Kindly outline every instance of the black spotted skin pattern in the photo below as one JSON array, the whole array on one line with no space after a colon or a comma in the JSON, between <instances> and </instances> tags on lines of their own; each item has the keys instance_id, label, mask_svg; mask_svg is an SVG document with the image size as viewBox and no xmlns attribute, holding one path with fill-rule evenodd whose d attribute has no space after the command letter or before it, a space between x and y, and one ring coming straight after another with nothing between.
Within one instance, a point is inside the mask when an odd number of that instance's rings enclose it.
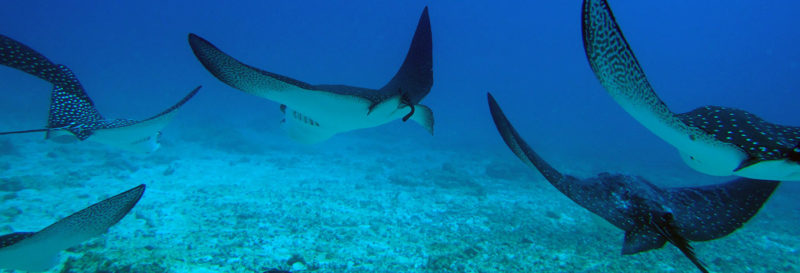
<instances>
[{"instance_id":1,"label":"black spotted skin pattern","mask_svg":"<svg viewBox=\"0 0 800 273\"><path fill-rule=\"evenodd\" d=\"M0 236L0 249L13 245L17 243L34 235L36 233L34 232L14 232L16 233L12 233Z\"/></svg>"},{"instance_id":2,"label":"black spotted skin pattern","mask_svg":"<svg viewBox=\"0 0 800 273\"><path fill-rule=\"evenodd\" d=\"M67 248L81 243L91 238L106 232L112 226L121 220L140 200L145 190L146 186L142 184L126 191L101 201L61 219L37 232L16 232L0 236L0 251L6 250L2 259L7 262L11 259L36 260L28 256L31 247L43 251L57 253ZM10 249L11 247L20 244L19 248Z\"/></svg>"},{"instance_id":3,"label":"black spotted skin pattern","mask_svg":"<svg viewBox=\"0 0 800 273\"><path fill-rule=\"evenodd\" d=\"M649 109L658 116L660 120L686 133L691 140L701 139L728 146L734 146L749 156L738 168L743 168L761 161L786 159L800 163L800 149L796 149L800 143L800 127L786 126L771 123L743 110L718 106L704 106L683 114L673 114L658 97L647 79L632 50L623 35L606 0L585 0L582 13L582 28L585 52L591 68L602 85L614 99L622 105L630 104ZM690 154L694 151L684 151Z\"/></svg>"},{"instance_id":4,"label":"black spotted skin pattern","mask_svg":"<svg viewBox=\"0 0 800 273\"><path fill-rule=\"evenodd\" d=\"M638 61L618 26L606 1L584 1L582 21L582 28L584 40L584 49L591 68L602 85L614 97L622 97L637 104L651 106L660 117L668 117L673 115L666 105L662 102L654 91Z\"/></svg>"},{"instance_id":5,"label":"black spotted skin pattern","mask_svg":"<svg viewBox=\"0 0 800 273\"><path fill-rule=\"evenodd\" d=\"M760 160L776 160L784 158L791 158L800 140L800 127L787 126L770 123L755 115L746 111L733 108L717 106L704 106L689 112L678 115L684 123L690 126L700 128L720 141L734 144L746 153L752 158Z\"/></svg>"},{"instance_id":6,"label":"black spotted skin pattern","mask_svg":"<svg viewBox=\"0 0 800 273\"><path fill-rule=\"evenodd\" d=\"M91 136L94 130L117 128L134 125L141 121L126 119L119 119L107 120L98 112L95 106L74 74L67 66L55 64L41 54L29 47L4 35L0 35L0 64L8 66L36 76L53 84L47 128L68 130L80 140L84 140ZM153 119L169 113L180 107L197 93L200 87L197 87L180 101L160 114L145 120Z\"/></svg>"},{"instance_id":7,"label":"black spotted skin pattern","mask_svg":"<svg viewBox=\"0 0 800 273\"><path fill-rule=\"evenodd\" d=\"M85 92L82 86L71 70L65 66L55 64L45 57L31 48L4 35L0 35L0 64L8 66L25 72L45 80L53 84L51 96L50 112L48 120L48 128L68 127L80 124L89 124L104 120L96 109L92 101ZM87 134L87 129L75 129L69 130L78 135Z\"/></svg>"},{"instance_id":8,"label":"black spotted skin pattern","mask_svg":"<svg viewBox=\"0 0 800 273\"><path fill-rule=\"evenodd\" d=\"M541 172L547 181L574 202L608 221L615 226L625 231L625 239L622 254L632 254L662 247L667 241L678 247L702 272L707 272L704 265L695 255L689 241L705 241L723 237L735 231L755 215L781 182L740 178L726 183L697 187L673 188L662 188L641 177L621 174L601 173L594 177L583 179L560 173L536 153L519 135L508 120L493 97L489 94L488 99L491 113L498 131L509 148L525 163Z\"/></svg>"}]
</instances>

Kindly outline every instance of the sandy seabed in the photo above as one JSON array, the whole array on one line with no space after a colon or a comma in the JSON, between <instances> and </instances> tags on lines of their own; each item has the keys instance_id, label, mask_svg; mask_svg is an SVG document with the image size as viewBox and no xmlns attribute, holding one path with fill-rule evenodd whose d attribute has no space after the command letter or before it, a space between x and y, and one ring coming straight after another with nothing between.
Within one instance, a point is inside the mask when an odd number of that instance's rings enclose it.
<instances>
[{"instance_id":1,"label":"sandy seabed","mask_svg":"<svg viewBox=\"0 0 800 273\"><path fill-rule=\"evenodd\" d=\"M143 183L148 187L137 207L106 234L63 252L60 264L49 272L262 272L275 268L295 272L696 272L695 267L676 248L668 244L664 248L629 256L620 255L624 232L573 203L507 151L462 150L452 147L408 148L411 140L376 141L358 134L336 138L325 148L297 145L280 135L242 133L235 130L186 130L166 139L161 150L149 155L133 154L93 143L59 144L24 135L0 139L0 232L35 231L86 206ZM800 209L796 201L800 186L783 184L759 214L734 234L714 241L693 243L697 254L713 272L800 272ZM585 177L594 173L578 167L562 171Z\"/></svg>"}]
</instances>

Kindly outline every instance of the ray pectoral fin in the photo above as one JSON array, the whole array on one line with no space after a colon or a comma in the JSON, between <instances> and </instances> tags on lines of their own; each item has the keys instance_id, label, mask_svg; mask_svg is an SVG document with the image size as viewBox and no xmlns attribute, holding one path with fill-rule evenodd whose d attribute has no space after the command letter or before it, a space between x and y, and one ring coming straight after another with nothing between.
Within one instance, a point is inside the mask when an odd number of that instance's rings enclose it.
<instances>
[{"instance_id":1,"label":"ray pectoral fin","mask_svg":"<svg viewBox=\"0 0 800 273\"><path fill-rule=\"evenodd\" d=\"M177 110L197 94L202 86L198 86L175 104L158 114L154 116L141 121L125 120L120 120L102 123L95 127L90 137L92 141L96 141L130 151L147 153L157 150L160 146L158 139L161 130L170 122L177 112Z\"/></svg>"},{"instance_id":2,"label":"ray pectoral fin","mask_svg":"<svg viewBox=\"0 0 800 273\"><path fill-rule=\"evenodd\" d=\"M432 110L428 107L424 105L418 104L413 107L411 112L407 115L409 119L419 124L424 128L433 136L434 130L434 118Z\"/></svg>"},{"instance_id":3,"label":"ray pectoral fin","mask_svg":"<svg viewBox=\"0 0 800 273\"><path fill-rule=\"evenodd\" d=\"M419 19L417 27L405 59L400 68L393 77L381 90L388 90L392 92L403 89L402 93L408 101L410 105L418 104L430 91L433 84L432 38L431 26L427 7L425 7Z\"/></svg>"},{"instance_id":4,"label":"ray pectoral fin","mask_svg":"<svg viewBox=\"0 0 800 273\"><path fill-rule=\"evenodd\" d=\"M118 222L135 206L142 196L146 186L142 184L122 193L94 204L56 222L40 231L33 233L14 233L0 237L0 268L33 271L42 271L50 269L57 261L58 254L63 250L81 243L105 232L112 226Z\"/></svg>"},{"instance_id":5,"label":"ray pectoral fin","mask_svg":"<svg viewBox=\"0 0 800 273\"><path fill-rule=\"evenodd\" d=\"M189 34L188 41L196 57L210 73L221 81L232 87L251 94L280 102L284 102L279 93L285 91L314 90L313 86L307 83L256 68L243 63L228 55L206 40L194 34Z\"/></svg>"},{"instance_id":6,"label":"ray pectoral fin","mask_svg":"<svg viewBox=\"0 0 800 273\"><path fill-rule=\"evenodd\" d=\"M0 64L8 66L25 72L50 82L54 80L54 74L58 72L56 65L39 53L31 48L9 37L0 34Z\"/></svg>"},{"instance_id":7,"label":"ray pectoral fin","mask_svg":"<svg viewBox=\"0 0 800 273\"><path fill-rule=\"evenodd\" d=\"M582 29L585 52L591 68L602 85L616 100L623 100L636 104L649 104L666 107L656 95L646 77L634 54L622 33L606 0L584 0L582 12Z\"/></svg>"},{"instance_id":8,"label":"ray pectoral fin","mask_svg":"<svg viewBox=\"0 0 800 273\"><path fill-rule=\"evenodd\" d=\"M53 84L53 88L51 92L51 101L47 128L47 139L52 128L66 129L82 140L87 138L92 132L76 128L65 128L72 125L89 123L104 120L72 71L67 66L54 64L41 54L31 48L8 37L0 35L0 63L25 72L45 80Z\"/></svg>"},{"instance_id":9,"label":"ray pectoral fin","mask_svg":"<svg viewBox=\"0 0 800 273\"><path fill-rule=\"evenodd\" d=\"M679 119L656 94L618 25L607 2L603 0L584 0L582 12L582 31L586 56L592 70L601 84L610 96L627 112L650 131L674 146L679 145L685 145L687 136L701 134L696 130L688 127L684 124Z\"/></svg>"},{"instance_id":10,"label":"ray pectoral fin","mask_svg":"<svg viewBox=\"0 0 800 273\"><path fill-rule=\"evenodd\" d=\"M726 236L742 226L746 222L753 217L768 199L780 183L776 181L759 180L744 178L740 178L726 183L697 187L673 188L667 190L669 205L672 211L663 223L652 225L666 238L677 247L703 272L707 272L703 264L696 256L688 241L706 241Z\"/></svg>"},{"instance_id":11,"label":"ray pectoral fin","mask_svg":"<svg viewBox=\"0 0 800 273\"><path fill-rule=\"evenodd\" d=\"M673 188L667 189L675 219L674 223L682 230L685 237L693 241L705 241L723 237L733 232L754 216L768 199L781 182L776 181L760 180L745 178L739 178L726 183L696 187Z\"/></svg>"},{"instance_id":12,"label":"ray pectoral fin","mask_svg":"<svg viewBox=\"0 0 800 273\"><path fill-rule=\"evenodd\" d=\"M191 91L186 95L179 101L170 107L166 109L160 113L154 116L147 119L143 120L144 121L150 120L165 116L170 116L175 113L175 111L185 104L187 102L197 94L202 87L203 86L197 86L196 88Z\"/></svg>"},{"instance_id":13,"label":"ray pectoral fin","mask_svg":"<svg viewBox=\"0 0 800 273\"><path fill-rule=\"evenodd\" d=\"M524 162L538 169L543 176L550 182L555 185L559 184L564 176L551 166L534 151L530 147L519 135L513 126L508 120L499 106L491 94L487 93L488 100L490 111L497 129L504 141L514 154ZM556 186L560 191L560 186Z\"/></svg>"},{"instance_id":14,"label":"ray pectoral fin","mask_svg":"<svg viewBox=\"0 0 800 273\"><path fill-rule=\"evenodd\" d=\"M83 89L71 70L62 65L58 65L52 62L40 53L25 45L4 35L0 35L0 64L14 68L40 78L54 84L66 87L71 86L78 87L75 89ZM82 98L89 99L82 91L81 93Z\"/></svg>"},{"instance_id":15,"label":"ray pectoral fin","mask_svg":"<svg viewBox=\"0 0 800 273\"><path fill-rule=\"evenodd\" d=\"M126 191L92 205L65 218L49 226L38 232L35 236L46 236L58 234L65 237L59 239L65 239L69 238L78 240L73 242L67 241L62 241L67 248L82 241L101 234L107 231L107 229L118 222L136 205L143 195L146 187L143 183Z\"/></svg>"},{"instance_id":16,"label":"ray pectoral fin","mask_svg":"<svg viewBox=\"0 0 800 273\"><path fill-rule=\"evenodd\" d=\"M14 232L16 233L5 234L7 235L0 236L0 249L15 244L20 241L29 237L33 236L36 232Z\"/></svg>"}]
</instances>

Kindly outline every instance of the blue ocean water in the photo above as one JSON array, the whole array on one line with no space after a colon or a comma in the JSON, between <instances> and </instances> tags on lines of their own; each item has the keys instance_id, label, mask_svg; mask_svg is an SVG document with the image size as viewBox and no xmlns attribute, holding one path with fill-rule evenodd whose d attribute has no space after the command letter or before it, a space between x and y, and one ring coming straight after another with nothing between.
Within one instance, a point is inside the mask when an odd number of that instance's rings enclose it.
<instances>
[{"instance_id":1,"label":"blue ocean water","mask_svg":"<svg viewBox=\"0 0 800 273\"><path fill-rule=\"evenodd\" d=\"M524 138L557 168L583 176L609 171L640 175L664 187L718 183L731 178L702 175L684 165L673 148L638 124L606 94L586 62L580 31L580 1L427 2L323 1L129 1L10 1L0 9L0 32L37 50L51 60L72 68L101 113L109 117L146 118L173 104L197 85L204 86L163 132L164 146L152 155L137 155L86 143L68 145L42 141L42 135L19 135L4 139L15 153L0 155L3 183L22 183L27 190L1 205L9 220L2 233L44 225L100 199L140 183L153 184L131 216L112 229L104 242L81 246L70 255L72 269L60 263L61 272L128 269L139 272L248 272L292 266L286 262L295 254L320 267L291 272L493 272L535 271L570 272L665 272L695 269L673 246L631 256L618 255L623 233L564 198L534 171L526 169L506 148L494 127L486 103L486 93L491 91ZM800 3L793 1L618 1L610 3L620 26L658 94L675 112L684 112L706 104L743 108L773 123L799 125L800 51L794 15L800 13ZM434 46L434 88L422 102L433 109L436 121L434 137L416 124L399 122L341 134L321 144L299 145L281 133L279 104L235 90L215 79L198 63L187 42L187 33L198 33L231 55L253 66L312 83L327 83L379 88L391 78L403 61L421 9L429 6ZM755 219L735 234L717 241L694 244L701 256L719 272L800 272L800 241L794 227L800 224L799 185L787 181ZM51 84L8 67L0 67L0 131L40 128L46 123ZM37 226L23 219L27 215L46 217ZM82 195L81 204L56 206ZM568 237L582 241L557 245ZM136 253L122 259L119 251ZM385 234L411 236L386 239ZM503 174L487 175L498 167Z\"/></svg>"}]
</instances>

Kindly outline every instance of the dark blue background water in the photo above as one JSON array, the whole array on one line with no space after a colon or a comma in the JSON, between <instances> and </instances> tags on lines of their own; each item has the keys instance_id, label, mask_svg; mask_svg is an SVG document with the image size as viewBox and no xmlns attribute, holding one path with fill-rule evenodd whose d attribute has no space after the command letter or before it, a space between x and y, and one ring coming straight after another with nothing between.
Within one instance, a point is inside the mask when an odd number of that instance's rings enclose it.
<instances>
[{"instance_id":1,"label":"dark blue background water","mask_svg":"<svg viewBox=\"0 0 800 273\"><path fill-rule=\"evenodd\" d=\"M267 130L278 130L278 104L239 92L217 81L196 61L185 39L189 32L197 33L233 56L256 67L312 83L340 83L377 89L388 81L402 62L422 8L429 4L434 38L435 85L423 103L432 107L436 117L436 135L431 139L418 125L397 123L350 134L388 134L419 138L421 143L484 145L499 152L506 152L491 122L486 105L485 92L492 92L523 135L547 157L561 157L583 164L606 164L625 170L666 167L689 173L671 147L645 130L614 103L598 83L585 60L580 31L580 1L474 1L399 1L391 3L368 1L72 1L6 1L0 10L0 32L32 47L54 61L72 67L101 112L108 117L143 118L163 110L197 85L205 86L199 95L184 107L173 126L262 126ZM800 39L795 16L800 13L800 1L639 1L621 0L610 2L620 25L660 97L677 113L702 105L713 104L744 108L772 122L799 125ZM45 124L50 84L4 66L0 70L0 116L6 130L35 128Z\"/></svg>"}]
</instances>

